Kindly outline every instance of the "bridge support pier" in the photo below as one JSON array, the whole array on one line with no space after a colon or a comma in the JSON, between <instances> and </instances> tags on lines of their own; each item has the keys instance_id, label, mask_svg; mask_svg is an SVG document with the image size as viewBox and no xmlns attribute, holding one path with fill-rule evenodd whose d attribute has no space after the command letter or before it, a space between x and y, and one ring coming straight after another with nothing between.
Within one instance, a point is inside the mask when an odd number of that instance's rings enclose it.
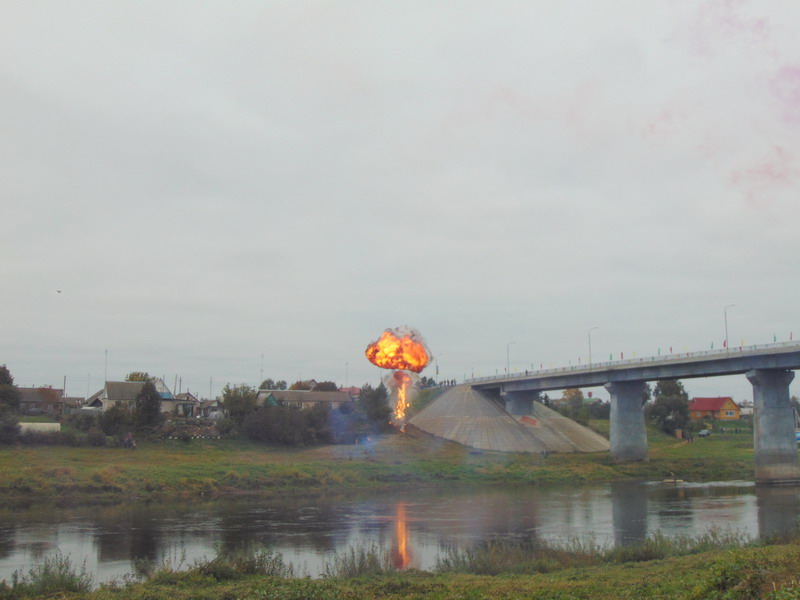
<instances>
[{"instance_id":1,"label":"bridge support pier","mask_svg":"<svg viewBox=\"0 0 800 600\"><path fill-rule=\"evenodd\" d=\"M746 372L746 376L753 386L754 400L754 434L755 478L757 483L779 484L800 482L800 467L798 463L794 416L790 402L789 385L794 377L793 371L780 369L757 369Z\"/></svg>"},{"instance_id":2,"label":"bridge support pier","mask_svg":"<svg viewBox=\"0 0 800 600\"><path fill-rule=\"evenodd\" d=\"M505 403L505 408L507 412L514 416L533 415L533 401L538 400L539 394L536 392L506 392L503 396Z\"/></svg>"},{"instance_id":3,"label":"bridge support pier","mask_svg":"<svg viewBox=\"0 0 800 600\"><path fill-rule=\"evenodd\" d=\"M644 409L642 399L646 383L642 381L627 381L625 382L609 382L604 386L609 393L611 398L610 427L610 449L612 458L619 462L642 461L647 460L647 440L644 417Z\"/></svg>"}]
</instances>

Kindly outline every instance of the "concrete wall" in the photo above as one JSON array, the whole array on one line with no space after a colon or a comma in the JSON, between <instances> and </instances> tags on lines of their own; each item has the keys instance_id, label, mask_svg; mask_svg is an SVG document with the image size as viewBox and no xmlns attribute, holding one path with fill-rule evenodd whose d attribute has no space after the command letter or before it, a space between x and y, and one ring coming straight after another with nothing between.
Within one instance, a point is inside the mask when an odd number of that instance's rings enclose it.
<instances>
[{"instance_id":1,"label":"concrete wall","mask_svg":"<svg viewBox=\"0 0 800 600\"><path fill-rule=\"evenodd\" d=\"M61 429L61 423L28 423L20 422L20 430L22 434L27 431L51 433L52 432L59 432Z\"/></svg>"}]
</instances>

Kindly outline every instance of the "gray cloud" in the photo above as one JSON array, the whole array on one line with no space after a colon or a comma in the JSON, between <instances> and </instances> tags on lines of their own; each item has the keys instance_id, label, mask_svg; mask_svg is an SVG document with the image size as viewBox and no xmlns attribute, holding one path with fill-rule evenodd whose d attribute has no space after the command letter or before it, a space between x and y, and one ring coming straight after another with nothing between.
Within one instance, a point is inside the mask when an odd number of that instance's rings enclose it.
<instances>
[{"instance_id":1,"label":"gray cloud","mask_svg":"<svg viewBox=\"0 0 800 600\"><path fill-rule=\"evenodd\" d=\"M587 330L592 327L595 357L717 348L723 339L722 308L728 304L731 338L759 344L800 331L796 315L798 253L792 215L800 172L796 94L798 7L788 2L509 2L305 2L235 3L193 2L41 3L10 0L0 24L0 173L2 197L0 356L21 384L60 384L66 374L70 394L99 386L109 350L108 377L145 369L214 393L226 382L258 383L263 352L265 376L377 382L378 374L362 355L367 343L387 327L410 324L424 333L445 377L492 373L505 366L507 342L515 368L585 361ZM735 379L687 382L690 392L748 396L749 383Z\"/></svg>"}]
</instances>

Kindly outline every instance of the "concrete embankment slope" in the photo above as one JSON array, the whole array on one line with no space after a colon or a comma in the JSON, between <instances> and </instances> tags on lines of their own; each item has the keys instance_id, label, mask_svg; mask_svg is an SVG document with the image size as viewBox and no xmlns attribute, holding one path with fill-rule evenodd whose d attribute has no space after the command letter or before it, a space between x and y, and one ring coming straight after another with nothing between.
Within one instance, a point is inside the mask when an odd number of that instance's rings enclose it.
<instances>
[{"instance_id":1,"label":"concrete embankment slope","mask_svg":"<svg viewBox=\"0 0 800 600\"><path fill-rule=\"evenodd\" d=\"M596 452L609 450L609 441L595 432L563 416L539 403L534 402L533 414L518 420L487 395L466 385L453 388L440 396L409 420L409 424L433 436L456 442L475 449L504 452Z\"/></svg>"}]
</instances>

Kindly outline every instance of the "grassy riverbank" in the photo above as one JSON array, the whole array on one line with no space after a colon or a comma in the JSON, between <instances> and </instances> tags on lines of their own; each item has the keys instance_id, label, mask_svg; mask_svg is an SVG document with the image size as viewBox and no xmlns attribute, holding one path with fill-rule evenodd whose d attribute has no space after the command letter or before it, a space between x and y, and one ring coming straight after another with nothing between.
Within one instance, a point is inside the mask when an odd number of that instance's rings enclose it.
<instances>
[{"instance_id":1,"label":"grassy riverbank","mask_svg":"<svg viewBox=\"0 0 800 600\"><path fill-rule=\"evenodd\" d=\"M370 447L356 445L298 449L272 448L238 440L202 440L143 443L134 451L117 448L22 446L0 448L0 496L8 498L56 498L80 501L251 493L267 494L308 493L452 482L470 484L499 483L520 483L539 484L610 481L624 479L660 480L672 476L689 481L753 479L752 437L745 434L718 435L688 444L651 430L649 462L615 464L607 453L589 454L513 455L471 452L459 446L405 435L392 435L381 438ZM604 421L592 424L601 430Z\"/></svg>"},{"instance_id":2,"label":"grassy riverbank","mask_svg":"<svg viewBox=\"0 0 800 600\"><path fill-rule=\"evenodd\" d=\"M369 551L354 551L338 558L325 577L315 580L296 576L279 555L266 551L209 559L179 570L166 563L142 575L143 582L128 577L91 591L91 579L76 571L63 556L37 566L11 585L0 584L0 599L47 598L103 600L261 599L334 600L373 598L424 598L436 600L507 598L577 598L610 599L624 598L755 599L783 600L800 598L800 586L796 578L796 566L800 557L800 546L796 542L759 546L730 539L708 537L676 543L661 538L632 549L601 549L590 547L523 549L508 560L509 550L483 549L498 574L481 574L481 559L463 565L478 572L460 572L449 564L440 565L436 572L396 572L386 567L387 561Z\"/></svg>"}]
</instances>

